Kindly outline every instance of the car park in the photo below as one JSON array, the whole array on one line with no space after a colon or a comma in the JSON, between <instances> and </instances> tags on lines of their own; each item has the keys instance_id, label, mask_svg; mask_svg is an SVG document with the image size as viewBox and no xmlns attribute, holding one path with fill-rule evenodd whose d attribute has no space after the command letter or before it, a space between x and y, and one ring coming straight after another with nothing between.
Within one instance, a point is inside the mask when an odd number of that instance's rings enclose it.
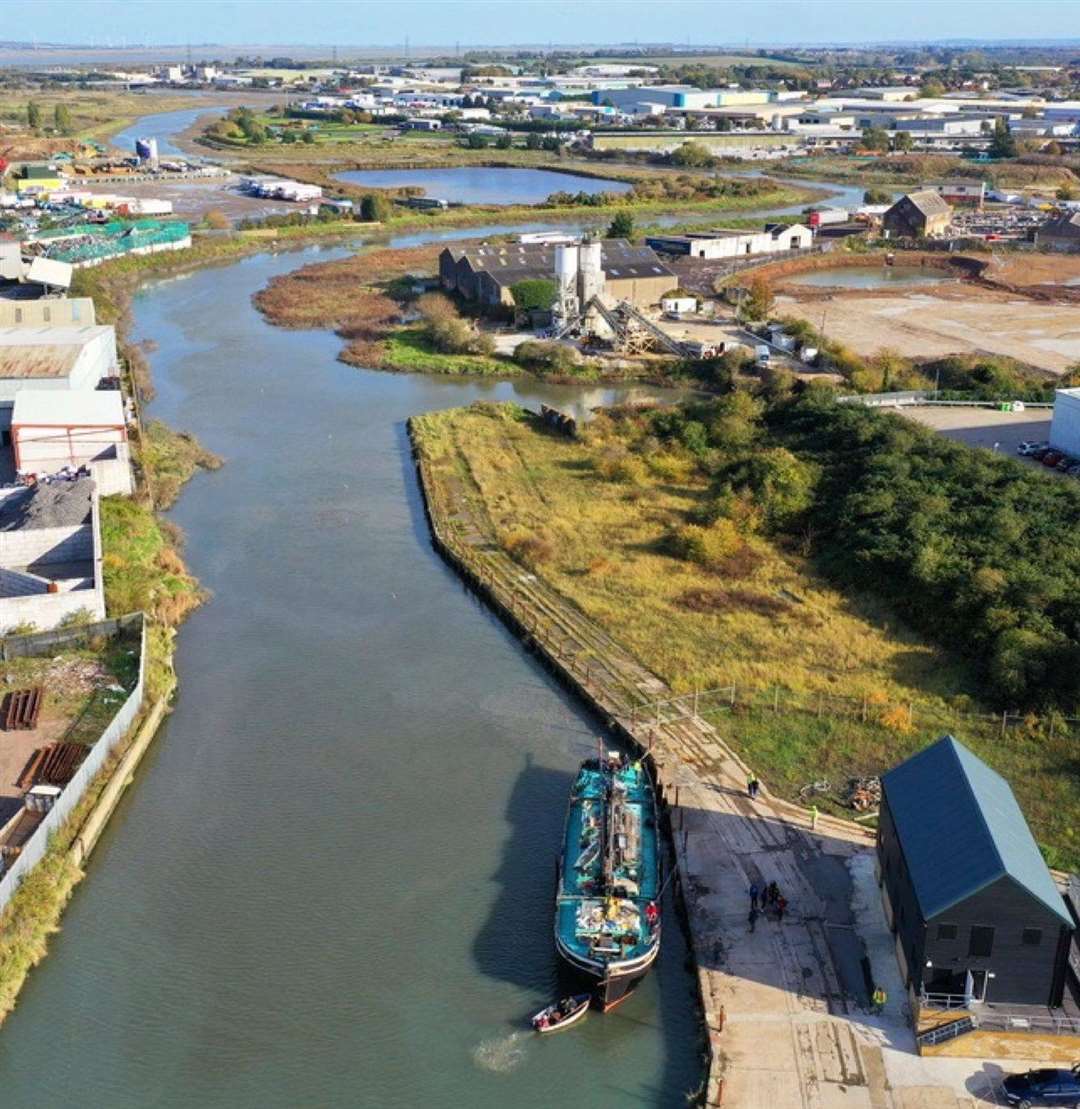
<instances>
[{"instance_id":1,"label":"car park","mask_svg":"<svg viewBox=\"0 0 1080 1109\"><path fill-rule=\"evenodd\" d=\"M1080 1066L1075 1066L1071 1069L1039 1069L1007 1076L1003 1083L1003 1093L1008 1104L1025 1109L1046 1106L1067 1106L1080 1109Z\"/></svg>"}]
</instances>

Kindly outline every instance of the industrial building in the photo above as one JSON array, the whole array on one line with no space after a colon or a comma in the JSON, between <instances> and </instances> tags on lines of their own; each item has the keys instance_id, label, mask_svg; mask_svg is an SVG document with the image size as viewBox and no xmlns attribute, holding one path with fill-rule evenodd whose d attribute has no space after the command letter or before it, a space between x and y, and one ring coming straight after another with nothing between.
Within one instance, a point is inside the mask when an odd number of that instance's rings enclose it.
<instances>
[{"instance_id":1,"label":"industrial building","mask_svg":"<svg viewBox=\"0 0 1080 1109\"><path fill-rule=\"evenodd\" d=\"M986 197L986 189L985 182L981 180L976 181L971 179L946 181L920 185L920 191L934 191L948 203L956 205L962 204L973 205L981 207Z\"/></svg>"},{"instance_id":2,"label":"industrial building","mask_svg":"<svg viewBox=\"0 0 1080 1109\"><path fill-rule=\"evenodd\" d=\"M73 390L95 390L103 377L116 377L119 372L114 327L96 325L82 327L0 328L0 424L5 444L8 440L13 406L18 393L26 388L51 392Z\"/></svg>"},{"instance_id":3,"label":"industrial building","mask_svg":"<svg viewBox=\"0 0 1080 1109\"><path fill-rule=\"evenodd\" d=\"M1080 212L1073 213L1050 219L1037 228L1034 235L1035 246L1038 250L1073 252L1080 250Z\"/></svg>"},{"instance_id":4,"label":"industrial building","mask_svg":"<svg viewBox=\"0 0 1080 1109\"><path fill-rule=\"evenodd\" d=\"M88 297L50 297L34 299L14 299L0 298L0 328L84 327L96 325L96 311L93 299Z\"/></svg>"},{"instance_id":5,"label":"industrial building","mask_svg":"<svg viewBox=\"0 0 1080 1109\"><path fill-rule=\"evenodd\" d=\"M885 237L906 238L937 237L946 234L952 219L952 209L938 193L930 189L914 191L900 198L885 212L882 220Z\"/></svg>"},{"instance_id":6,"label":"industrial building","mask_svg":"<svg viewBox=\"0 0 1080 1109\"><path fill-rule=\"evenodd\" d=\"M49 630L78 613L87 613L93 621L105 618L98 494L92 479L84 477L74 481L63 481L26 488L0 489L0 634L29 623L41 630Z\"/></svg>"},{"instance_id":7,"label":"industrial building","mask_svg":"<svg viewBox=\"0 0 1080 1109\"><path fill-rule=\"evenodd\" d=\"M800 224L775 224L768 224L759 232L736 229L714 229L704 232L694 232L683 235L646 237L646 245L659 252L706 259L736 258L751 255L806 249L812 245L813 237L811 229Z\"/></svg>"},{"instance_id":8,"label":"industrial building","mask_svg":"<svg viewBox=\"0 0 1080 1109\"><path fill-rule=\"evenodd\" d=\"M62 392L23 388L17 393L12 411L10 432L16 474L54 474L66 469L89 468L101 495L132 494L133 488L127 429L122 396L118 390L76 390Z\"/></svg>"},{"instance_id":9,"label":"industrial building","mask_svg":"<svg viewBox=\"0 0 1080 1109\"><path fill-rule=\"evenodd\" d=\"M1057 1007L1061 1004L1074 923L1007 782L952 736L946 736L882 776L882 794L877 841L879 874L886 917L896 937L896 954L913 1002L946 1007L984 1003Z\"/></svg>"},{"instance_id":10,"label":"industrial building","mask_svg":"<svg viewBox=\"0 0 1080 1109\"><path fill-rule=\"evenodd\" d=\"M443 250L439 259L439 274L442 287L469 300L491 306L513 306L512 286L522 281L540 279L556 280L556 257L569 265L570 249L566 244L540 243L507 243ZM613 301L627 301L638 307L657 304L662 294L677 283L672 272L649 247L637 247L623 239L598 241L581 247L590 271L597 258L599 274L597 282L590 282L589 296L602 295ZM579 260L578 249L575 243L572 248L575 262Z\"/></svg>"},{"instance_id":11,"label":"industrial building","mask_svg":"<svg viewBox=\"0 0 1080 1109\"><path fill-rule=\"evenodd\" d=\"M1050 443L1053 448L1075 458L1080 458L1080 388L1056 389L1050 436Z\"/></svg>"}]
</instances>

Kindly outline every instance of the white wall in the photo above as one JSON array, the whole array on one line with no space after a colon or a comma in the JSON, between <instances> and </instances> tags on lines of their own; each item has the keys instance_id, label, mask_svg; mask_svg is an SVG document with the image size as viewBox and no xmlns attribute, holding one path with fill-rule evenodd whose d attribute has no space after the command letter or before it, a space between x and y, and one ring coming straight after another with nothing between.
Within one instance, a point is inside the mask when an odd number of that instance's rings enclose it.
<instances>
[{"instance_id":1,"label":"white wall","mask_svg":"<svg viewBox=\"0 0 1080 1109\"><path fill-rule=\"evenodd\" d=\"M56 473L65 465L78 466L96 459L111 459L117 457L117 448L126 441L126 429L113 427L77 427L69 428L20 425L14 429L17 463L20 470L33 472Z\"/></svg>"}]
</instances>

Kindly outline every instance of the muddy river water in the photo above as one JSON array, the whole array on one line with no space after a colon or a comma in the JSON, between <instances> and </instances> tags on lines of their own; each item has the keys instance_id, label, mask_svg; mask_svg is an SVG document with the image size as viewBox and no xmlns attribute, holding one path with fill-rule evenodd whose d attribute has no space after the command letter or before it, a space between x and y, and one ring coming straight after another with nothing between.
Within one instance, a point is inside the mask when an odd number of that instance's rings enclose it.
<instances>
[{"instance_id":1,"label":"muddy river water","mask_svg":"<svg viewBox=\"0 0 1080 1109\"><path fill-rule=\"evenodd\" d=\"M659 967L619 1011L542 1042L524 1031L524 1020L559 989L551 936L554 863L573 769L592 747L595 725L470 595L430 549L404 429L409 414L487 398L586 409L636 392L458 380L355 370L335 360L341 342L330 333L272 329L252 308L249 298L273 276L334 252L306 252L256 258L151 286L135 301L135 337L156 340L154 416L195 432L227 465L190 483L170 516L186 531L190 566L214 595L178 636L178 703L98 849L45 962L33 974L0 1039L4 1109L50 1104L106 1107L549 1106L557 1089L582 1106L678 1105L700 1078L694 985L673 911Z\"/></svg>"}]
</instances>

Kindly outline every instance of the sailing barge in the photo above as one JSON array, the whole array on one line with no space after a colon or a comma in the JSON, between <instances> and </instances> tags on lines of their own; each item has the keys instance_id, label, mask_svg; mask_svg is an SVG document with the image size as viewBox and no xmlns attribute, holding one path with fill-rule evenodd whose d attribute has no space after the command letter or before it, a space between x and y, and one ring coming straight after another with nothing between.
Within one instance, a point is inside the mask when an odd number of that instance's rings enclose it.
<instances>
[{"instance_id":1,"label":"sailing barge","mask_svg":"<svg viewBox=\"0 0 1080 1109\"><path fill-rule=\"evenodd\" d=\"M597 1006L606 1011L624 999L652 965L659 950L661 935L659 896L660 889L659 834L653 784L644 767L616 753L583 761L571 791L558 876L554 933L556 949L565 961L588 980Z\"/></svg>"}]
</instances>

